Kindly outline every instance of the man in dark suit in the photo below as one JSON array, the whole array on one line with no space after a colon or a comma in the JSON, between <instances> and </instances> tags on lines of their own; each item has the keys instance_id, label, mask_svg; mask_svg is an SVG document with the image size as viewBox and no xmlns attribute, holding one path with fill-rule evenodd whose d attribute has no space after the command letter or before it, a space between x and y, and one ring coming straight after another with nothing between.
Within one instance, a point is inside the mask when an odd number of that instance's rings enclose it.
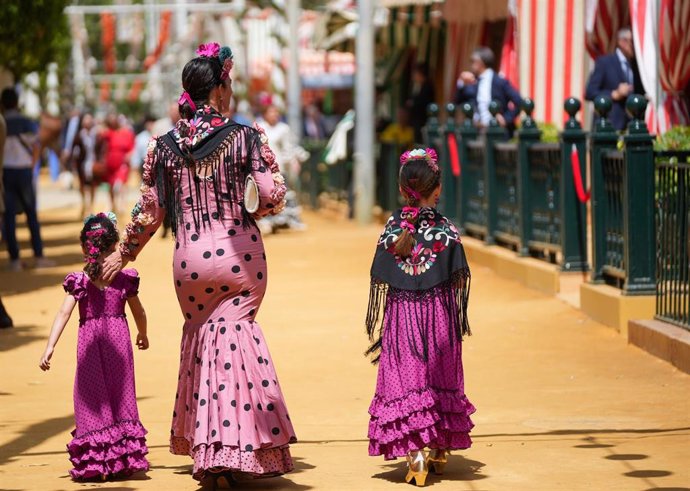
<instances>
[{"instance_id":1,"label":"man in dark suit","mask_svg":"<svg viewBox=\"0 0 690 491\"><path fill-rule=\"evenodd\" d=\"M475 121L481 126L488 126L492 116L489 111L489 105L492 100L498 101L502 107L497 117L498 123L512 134L515 127L515 120L520 111L521 99L519 92L511 85L509 81L494 71L495 57L491 49L487 47L480 47L473 52L471 58L471 71L463 71L460 75L454 100L457 105L466 102L472 103L475 109Z\"/></svg>"},{"instance_id":2,"label":"man in dark suit","mask_svg":"<svg viewBox=\"0 0 690 491\"><path fill-rule=\"evenodd\" d=\"M411 124L414 129L415 142L420 143L423 141L422 127L426 126L428 106L435 101L435 93L433 85L428 77L428 70L426 65L421 62L415 65L412 75L412 83L409 97L406 103Z\"/></svg>"},{"instance_id":3,"label":"man in dark suit","mask_svg":"<svg viewBox=\"0 0 690 491\"><path fill-rule=\"evenodd\" d=\"M625 103L628 96L633 93L644 94L644 89L635 59L632 32L628 27L619 31L617 35L617 48L614 53L597 58L594 69L587 84L585 96L587 100L594 101L597 96L604 95L609 96L613 101L613 107L608 117L617 130L624 130L630 120L625 110ZM598 118L595 114L595 123Z\"/></svg>"}]
</instances>

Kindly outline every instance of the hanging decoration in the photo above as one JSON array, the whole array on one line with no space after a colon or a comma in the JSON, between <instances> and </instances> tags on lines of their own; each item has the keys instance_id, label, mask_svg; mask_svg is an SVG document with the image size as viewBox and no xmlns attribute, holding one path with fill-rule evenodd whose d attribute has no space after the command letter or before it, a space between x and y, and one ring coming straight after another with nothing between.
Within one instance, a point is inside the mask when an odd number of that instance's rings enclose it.
<instances>
[{"instance_id":1,"label":"hanging decoration","mask_svg":"<svg viewBox=\"0 0 690 491\"><path fill-rule=\"evenodd\" d=\"M101 26L102 30L101 39L103 50L104 70L108 73L114 73L116 66L115 39L115 18L114 14L106 12L100 13Z\"/></svg>"},{"instance_id":2,"label":"hanging decoration","mask_svg":"<svg viewBox=\"0 0 690 491\"><path fill-rule=\"evenodd\" d=\"M110 82L106 80L102 80L100 87L100 91L99 98L101 102L107 102L110 100L111 86Z\"/></svg>"},{"instance_id":3,"label":"hanging decoration","mask_svg":"<svg viewBox=\"0 0 690 491\"><path fill-rule=\"evenodd\" d=\"M144 62L144 68L148 70L157 63L169 39L170 31L170 25L172 17L172 11L165 11L161 13L160 27L158 41L155 50L147 56Z\"/></svg>"},{"instance_id":4,"label":"hanging decoration","mask_svg":"<svg viewBox=\"0 0 690 491\"><path fill-rule=\"evenodd\" d=\"M128 94L127 99L130 103L136 102L139 98L144 86L144 82L143 79L136 79L133 83Z\"/></svg>"}]
</instances>

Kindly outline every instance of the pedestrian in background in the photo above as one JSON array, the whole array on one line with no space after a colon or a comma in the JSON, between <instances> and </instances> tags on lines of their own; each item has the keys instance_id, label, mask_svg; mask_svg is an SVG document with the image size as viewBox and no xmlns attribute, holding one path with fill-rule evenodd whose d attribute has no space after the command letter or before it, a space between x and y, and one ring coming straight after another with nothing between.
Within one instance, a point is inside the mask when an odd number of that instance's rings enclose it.
<instances>
[{"instance_id":1,"label":"pedestrian in background","mask_svg":"<svg viewBox=\"0 0 690 491\"><path fill-rule=\"evenodd\" d=\"M615 52L607 55L601 56L595 61L595 66L586 87L585 98L589 101L593 101L599 96L606 96L611 98L613 102L612 108L608 116L615 129L620 131L625 130L630 119L626 112L625 105L628 96L633 93L645 95L644 89L635 57L632 33L628 27L617 32L617 46ZM598 118L595 114L595 125Z\"/></svg>"},{"instance_id":2,"label":"pedestrian in background","mask_svg":"<svg viewBox=\"0 0 690 491\"><path fill-rule=\"evenodd\" d=\"M10 258L10 270L19 272L24 266L20 259L19 244L16 237L16 218L19 207L26 215L31 237L31 242L37 268L54 266L53 262L44 257L40 225L37 212L36 191L33 180L33 173L40 157L40 146L38 140L38 128L36 124L18 111L18 93L12 88L7 88L2 91L0 99L4 113L7 130L7 134L3 153L4 157L3 177L5 210L3 224L3 230Z\"/></svg>"},{"instance_id":3,"label":"pedestrian in background","mask_svg":"<svg viewBox=\"0 0 690 491\"><path fill-rule=\"evenodd\" d=\"M475 123L482 127L487 127L492 118L489 108L490 103L494 100L500 104L501 108L496 117L498 124L507 129L510 136L514 132L516 119L521 109L521 98L519 93L506 78L494 71L495 63L495 55L489 47L479 47L471 54L471 71L463 71L458 79L454 102L460 104L469 102L475 107Z\"/></svg>"},{"instance_id":4,"label":"pedestrian in background","mask_svg":"<svg viewBox=\"0 0 690 491\"><path fill-rule=\"evenodd\" d=\"M3 155L7 129L4 118L0 113L0 176L2 175L3 169ZM0 298L0 328L8 328L13 327L13 322L6 310ZM2 229L2 224L4 217L5 204L4 203L4 192L2 179L0 179L0 229Z\"/></svg>"}]
</instances>

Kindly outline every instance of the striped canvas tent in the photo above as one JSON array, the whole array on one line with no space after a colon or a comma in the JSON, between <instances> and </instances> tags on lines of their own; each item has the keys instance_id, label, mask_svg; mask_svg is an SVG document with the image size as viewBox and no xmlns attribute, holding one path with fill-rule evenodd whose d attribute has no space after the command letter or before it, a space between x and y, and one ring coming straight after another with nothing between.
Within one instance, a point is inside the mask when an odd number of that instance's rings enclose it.
<instances>
[{"instance_id":1,"label":"striped canvas tent","mask_svg":"<svg viewBox=\"0 0 690 491\"><path fill-rule=\"evenodd\" d=\"M580 0L517 0L517 12L520 91L523 97L531 97L535 103L535 111L534 116L537 121L551 122L561 126L567 116L563 108L563 102L568 97L573 96L583 100L585 81L587 75L585 41L585 12L584 3Z\"/></svg>"}]
</instances>

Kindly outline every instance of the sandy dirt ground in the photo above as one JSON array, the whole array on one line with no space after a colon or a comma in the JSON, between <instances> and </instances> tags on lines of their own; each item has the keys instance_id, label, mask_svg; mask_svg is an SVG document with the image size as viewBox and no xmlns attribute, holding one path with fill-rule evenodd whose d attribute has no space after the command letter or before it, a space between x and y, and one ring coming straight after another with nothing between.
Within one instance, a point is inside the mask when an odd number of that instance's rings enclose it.
<instances>
[{"instance_id":1,"label":"sandy dirt ground","mask_svg":"<svg viewBox=\"0 0 690 491\"><path fill-rule=\"evenodd\" d=\"M469 313L474 334L463 345L467 394L476 407L473 448L452 454L445 476L428 478L428 487L437 490L690 490L690 377L628 344L616 332L592 321L564 301L540 294L500 278L488 269L474 267ZM286 476L242 485L241 489L294 490L377 490L412 489L403 482L405 465L401 460L389 462L367 456L367 410L374 388L376 369L361 355L367 345L363 324L368 292L368 271L379 226L361 227L329 214L307 214L308 231L268 236L269 289L258 318L265 332L300 442L292 447L296 471ZM176 379L182 321L171 279L172 240L155 237L135 264L142 277L141 297L149 315L150 351L135 353L140 416L149 433L151 471L133 478L100 484L71 482L65 445L73 428L72 399L77 321L74 316L57 348L51 372L42 373L37 366L53 318L64 294L59 286L66 273L81 269L76 210L62 208L42 212L47 255L59 263L53 268L16 273L6 272L6 253L0 261L0 293L17 326L0 333L0 488L8 490L199 490L191 475L190 459L169 454L168 439ZM28 233L22 229L23 251L28 251Z\"/></svg>"}]
</instances>

